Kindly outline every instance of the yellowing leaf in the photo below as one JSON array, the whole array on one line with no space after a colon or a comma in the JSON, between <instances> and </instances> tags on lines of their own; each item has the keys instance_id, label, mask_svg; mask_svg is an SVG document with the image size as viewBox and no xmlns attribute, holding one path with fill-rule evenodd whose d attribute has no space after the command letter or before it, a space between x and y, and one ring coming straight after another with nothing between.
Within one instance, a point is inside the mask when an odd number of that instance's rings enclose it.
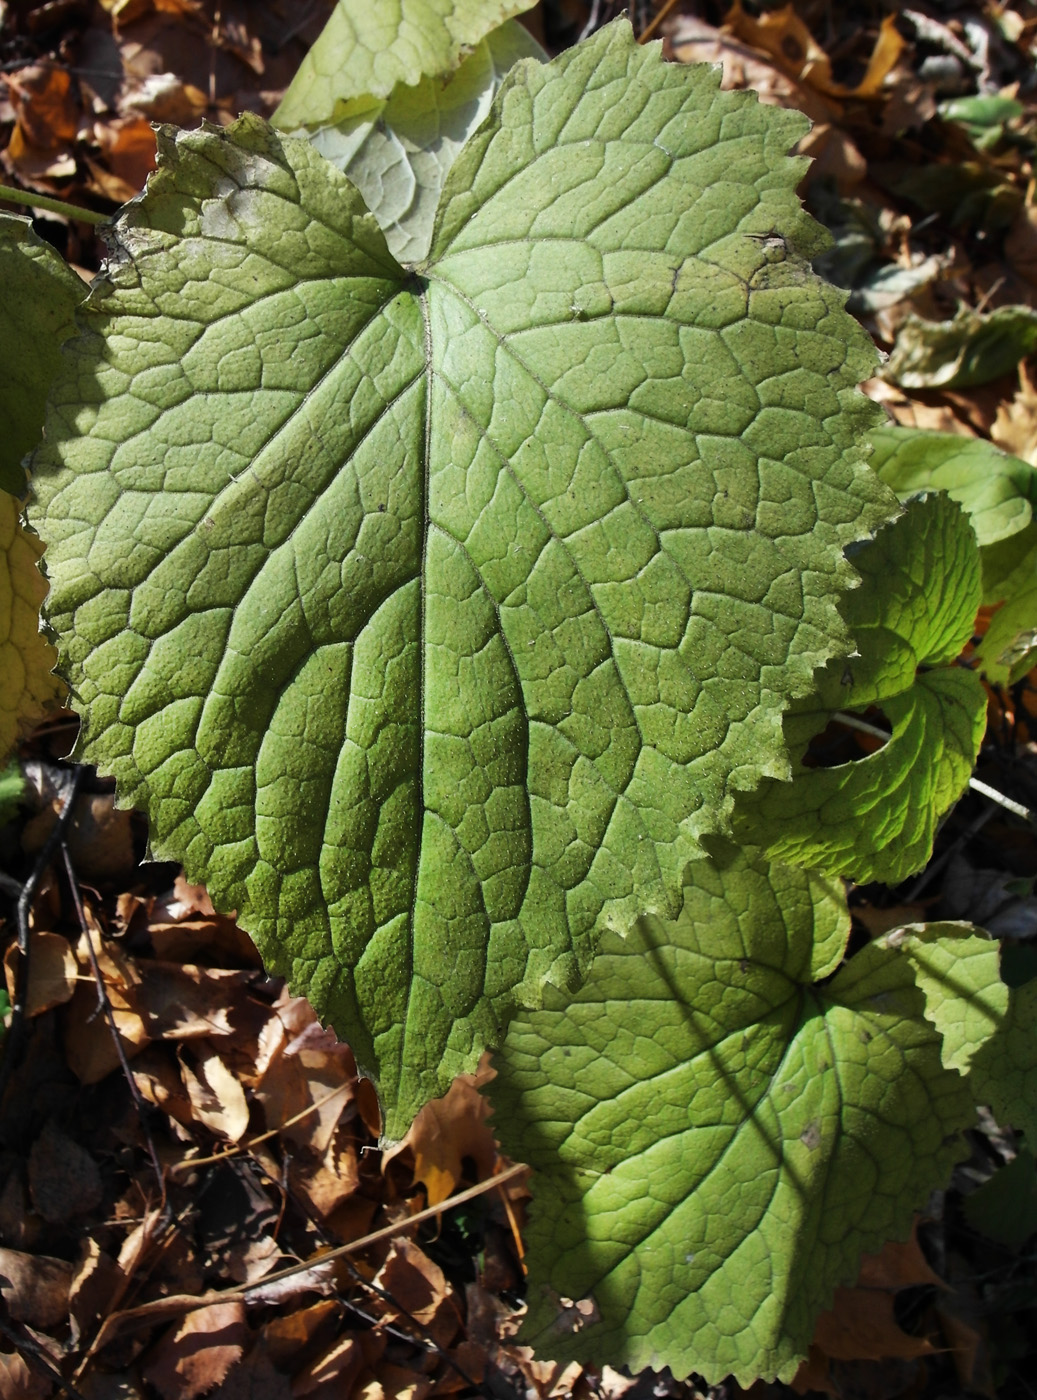
<instances>
[{"instance_id":1,"label":"yellowing leaf","mask_svg":"<svg viewBox=\"0 0 1037 1400\"><path fill-rule=\"evenodd\" d=\"M40 633L38 612L47 588L37 566L43 545L21 526L16 499L0 490L0 757L8 752L23 729L63 697L64 685L53 672L57 655Z\"/></svg>"}]
</instances>

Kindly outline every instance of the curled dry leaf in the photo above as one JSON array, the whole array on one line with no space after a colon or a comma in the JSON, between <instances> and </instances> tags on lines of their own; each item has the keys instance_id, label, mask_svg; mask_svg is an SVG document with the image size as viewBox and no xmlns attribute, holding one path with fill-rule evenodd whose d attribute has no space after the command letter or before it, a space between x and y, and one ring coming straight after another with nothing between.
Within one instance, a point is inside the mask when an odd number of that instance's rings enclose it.
<instances>
[{"instance_id":1,"label":"curled dry leaf","mask_svg":"<svg viewBox=\"0 0 1037 1400\"><path fill-rule=\"evenodd\" d=\"M195 1066L190 1065L185 1058L181 1058L181 1072L196 1118L214 1133L232 1142L239 1141L248 1127L249 1110L242 1085L215 1052L203 1044Z\"/></svg>"}]
</instances>

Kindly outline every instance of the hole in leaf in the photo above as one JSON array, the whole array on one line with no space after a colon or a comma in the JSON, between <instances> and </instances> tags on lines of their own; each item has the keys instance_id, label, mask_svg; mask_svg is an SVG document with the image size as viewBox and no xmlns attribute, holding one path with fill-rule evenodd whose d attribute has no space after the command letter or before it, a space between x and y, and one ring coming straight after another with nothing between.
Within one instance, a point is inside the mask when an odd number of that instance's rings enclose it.
<instances>
[{"instance_id":1,"label":"hole in leaf","mask_svg":"<svg viewBox=\"0 0 1037 1400\"><path fill-rule=\"evenodd\" d=\"M883 747L892 733L892 725L880 708L872 706L861 712L841 711L830 720L825 730L811 740L801 762L808 768L832 768L865 758Z\"/></svg>"}]
</instances>

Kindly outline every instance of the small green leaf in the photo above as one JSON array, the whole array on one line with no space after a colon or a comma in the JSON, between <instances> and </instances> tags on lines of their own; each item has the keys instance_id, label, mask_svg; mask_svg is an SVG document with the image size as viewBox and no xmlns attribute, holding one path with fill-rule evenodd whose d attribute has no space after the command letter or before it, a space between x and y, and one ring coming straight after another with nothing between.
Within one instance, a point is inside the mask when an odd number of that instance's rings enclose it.
<instances>
[{"instance_id":1,"label":"small green leaf","mask_svg":"<svg viewBox=\"0 0 1037 1400\"><path fill-rule=\"evenodd\" d=\"M984 605L1002 604L976 651L976 663L991 682L1004 684L1025 672L1037 635L1037 524L1033 520L1033 508L1037 501L1037 470L1021 459L1006 454L984 440L888 426L871 433L874 452L871 465L902 499L916 491L933 488L945 491L967 511L979 543Z\"/></svg>"},{"instance_id":2,"label":"small green leaf","mask_svg":"<svg viewBox=\"0 0 1037 1400\"><path fill-rule=\"evenodd\" d=\"M874 348L808 263L822 240L794 194L803 164L786 155L805 119L720 88L715 70L667 64L621 20L549 64L519 63L447 176L430 257L413 272L396 263L355 187L312 148L247 117L227 130L162 135L159 172L114 225L119 254L84 312L89 333L69 347L38 465L38 503L53 588L50 610L84 717L82 753L118 779L122 801L148 810L155 854L180 860L255 937L266 961L334 1023L381 1085L391 1136L494 1042L514 1003L538 1004L545 984L575 985L606 922L623 928L646 909L677 914L684 869L702 834L727 828L735 791L786 770L780 714L826 659L851 645L834 600L853 577L843 549L889 515L895 499L863 464L863 435L877 411L854 387L874 366Z\"/></svg>"},{"instance_id":3,"label":"small green leaf","mask_svg":"<svg viewBox=\"0 0 1037 1400\"><path fill-rule=\"evenodd\" d=\"M339 0L332 16L303 62L274 115L274 123L285 129L318 125L339 119L338 105L360 99L388 98L399 84L413 86L423 78L448 76L460 63L464 55L504 21L531 8L536 0Z\"/></svg>"},{"instance_id":4,"label":"small green leaf","mask_svg":"<svg viewBox=\"0 0 1037 1400\"><path fill-rule=\"evenodd\" d=\"M445 78L423 78L415 87L397 86L388 100L357 99L340 112L333 124L296 130L295 135L310 139L317 149L356 184L386 236L390 251L399 261L416 263L429 252L435 215L446 174L468 137L485 120L501 80L520 57L546 57L526 28L511 20L482 40L451 75Z\"/></svg>"},{"instance_id":5,"label":"small green leaf","mask_svg":"<svg viewBox=\"0 0 1037 1400\"><path fill-rule=\"evenodd\" d=\"M836 1286L855 1278L861 1254L908 1232L912 1208L945 1179L961 1147L957 1134L975 1115L961 1076L940 1064L940 1038L927 1021L909 962L872 943L822 986L847 937L846 906L837 882L727 852L716 863L694 863L684 911L674 924L645 919L625 941L607 932L588 981L575 998L514 1021L496 1063L494 1124L505 1149L534 1166L532 1218L527 1229L530 1316L525 1335L543 1356L700 1372L709 1380L791 1377ZM592 1298L601 1317L574 1333L567 1328L558 1297Z\"/></svg>"},{"instance_id":6,"label":"small green leaf","mask_svg":"<svg viewBox=\"0 0 1037 1400\"><path fill-rule=\"evenodd\" d=\"M824 730L834 714L879 706L893 728L885 746L864 758L831 768L796 767L791 784L767 780L742 806L739 829L745 839L767 845L771 857L837 872L860 881L898 882L927 863L938 819L961 796L971 776L985 728L986 697L978 675L952 664L970 637L980 597L979 555L974 534L961 508L943 494L912 500L903 515L852 554L863 583L843 598L843 613L857 641L858 656L829 664L818 678L816 695L791 707L784 726L791 752L803 756L811 738Z\"/></svg>"},{"instance_id":7,"label":"small green leaf","mask_svg":"<svg viewBox=\"0 0 1037 1400\"><path fill-rule=\"evenodd\" d=\"M16 759L12 759L4 768L0 769L0 827L13 819L25 791L25 779L20 765Z\"/></svg>"},{"instance_id":8,"label":"small green leaf","mask_svg":"<svg viewBox=\"0 0 1037 1400\"><path fill-rule=\"evenodd\" d=\"M882 377L906 388L965 388L984 384L1014 370L1020 361L1037 349L1037 311L1020 305L1001 307L986 314L963 307L951 321L933 322L911 315L901 325Z\"/></svg>"},{"instance_id":9,"label":"small green leaf","mask_svg":"<svg viewBox=\"0 0 1037 1400\"><path fill-rule=\"evenodd\" d=\"M873 447L872 467L902 500L926 490L945 490L968 514L981 549L1013 536L1030 524L1037 499L1037 470L1021 459L1005 453L987 441L957 434L939 433L890 425L873 430L870 436Z\"/></svg>"},{"instance_id":10,"label":"small green leaf","mask_svg":"<svg viewBox=\"0 0 1037 1400\"><path fill-rule=\"evenodd\" d=\"M27 484L21 460L37 445L42 431L47 393L58 366L61 343L74 331L74 310L87 293L85 285L50 245L36 235L29 219L0 212L0 382L0 489L21 497Z\"/></svg>"}]
</instances>

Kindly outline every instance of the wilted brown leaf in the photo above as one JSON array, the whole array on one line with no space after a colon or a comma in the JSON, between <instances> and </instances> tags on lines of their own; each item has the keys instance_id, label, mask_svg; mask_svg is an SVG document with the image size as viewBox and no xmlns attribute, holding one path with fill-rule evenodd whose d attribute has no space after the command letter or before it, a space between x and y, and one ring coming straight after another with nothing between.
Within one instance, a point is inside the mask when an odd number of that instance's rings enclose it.
<instances>
[{"instance_id":1,"label":"wilted brown leaf","mask_svg":"<svg viewBox=\"0 0 1037 1400\"><path fill-rule=\"evenodd\" d=\"M460 1313L455 1296L441 1269L415 1244L404 1237L392 1240L386 1261L375 1279L376 1284L399 1306L416 1319L439 1346L448 1347L454 1340L461 1324ZM400 1312L401 1325L406 1326L406 1320Z\"/></svg>"},{"instance_id":2,"label":"wilted brown leaf","mask_svg":"<svg viewBox=\"0 0 1037 1400\"><path fill-rule=\"evenodd\" d=\"M50 1224L66 1224L88 1213L101 1203L103 1192L100 1170L94 1158L52 1121L48 1121L30 1150L28 1165L29 1190L36 1210Z\"/></svg>"}]
</instances>

